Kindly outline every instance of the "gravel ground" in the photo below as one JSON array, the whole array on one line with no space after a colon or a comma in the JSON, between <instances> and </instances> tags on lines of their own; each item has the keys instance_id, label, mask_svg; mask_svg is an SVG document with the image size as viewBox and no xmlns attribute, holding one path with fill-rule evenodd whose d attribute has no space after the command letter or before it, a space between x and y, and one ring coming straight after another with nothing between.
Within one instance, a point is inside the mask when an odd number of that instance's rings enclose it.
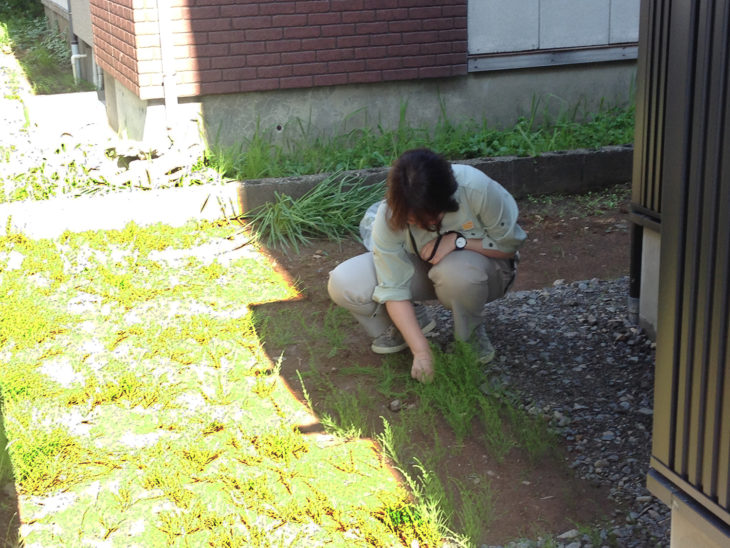
<instances>
[{"instance_id":1,"label":"gravel ground","mask_svg":"<svg viewBox=\"0 0 730 548\"><path fill-rule=\"evenodd\" d=\"M649 493L645 486L651 447L654 363L655 345L640 328L627 320L628 277L612 281L594 280L566 284L559 280L553 287L535 291L514 292L487 305L485 313L488 331L498 355L488 370L490 380L483 390L504 389L518 394L529 412L546 416L551 425L564 439L569 451L570 465L581 478L610 487L611 498L623 509L614 511L611 523L598 532L602 546L641 547L669 545L670 512L668 508ZM447 344L452 328L450 312L436 304L431 311L439 319L439 330L435 337L437 343ZM559 546L578 548L595 546L595 540L572 529L558 537ZM543 540L526 540L509 545L515 547L543 546Z\"/></svg>"}]
</instances>

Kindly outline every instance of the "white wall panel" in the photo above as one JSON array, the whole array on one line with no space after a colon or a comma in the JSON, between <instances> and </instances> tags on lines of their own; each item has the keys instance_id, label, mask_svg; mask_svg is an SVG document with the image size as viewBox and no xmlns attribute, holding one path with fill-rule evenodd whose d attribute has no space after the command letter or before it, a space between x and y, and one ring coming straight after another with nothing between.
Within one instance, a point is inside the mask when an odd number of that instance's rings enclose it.
<instances>
[{"instance_id":1,"label":"white wall panel","mask_svg":"<svg viewBox=\"0 0 730 548\"><path fill-rule=\"evenodd\" d=\"M540 48L557 48L587 46L608 44L609 36L609 24L610 2L605 0L540 0Z\"/></svg>"}]
</instances>

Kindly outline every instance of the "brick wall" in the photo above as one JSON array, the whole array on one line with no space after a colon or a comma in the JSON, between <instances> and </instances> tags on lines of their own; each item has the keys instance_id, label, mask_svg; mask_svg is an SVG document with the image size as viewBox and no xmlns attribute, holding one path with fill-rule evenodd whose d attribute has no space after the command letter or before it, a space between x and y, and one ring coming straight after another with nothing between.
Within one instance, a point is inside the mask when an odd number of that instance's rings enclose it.
<instances>
[{"instance_id":1,"label":"brick wall","mask_svg":"<svg viewBox=\"0 0 730 548\"><path fill-rule=\"evenodd\" d=\"M458 76L467 74L467 0L172 0L171 11L178 91L181 96L203 95ZM97 55L103 67L143 98L162 97L159 42L156 25L156 12L147 6L154 0L90 0L100 14L102 6L135 6L131 19L128 7L122 14L108 8L96 20L108 25L115 21L123 23L125 31L133 23L135 41L130 42L127 34L116 36L114 29L95 31L102 41L104 57Z\"/></svg>"},{"instance_id":2,"label":"brick wall","mask_svg":"<svg viewBox=\"0 0 730 548\"><path fill-rule=\"evenodd\" d=\"M139 85L134 18L136 0L90 0L90 10L94 41L94 54L98 65L138 95L140 90Z\"/></svg>"}]
</instances>

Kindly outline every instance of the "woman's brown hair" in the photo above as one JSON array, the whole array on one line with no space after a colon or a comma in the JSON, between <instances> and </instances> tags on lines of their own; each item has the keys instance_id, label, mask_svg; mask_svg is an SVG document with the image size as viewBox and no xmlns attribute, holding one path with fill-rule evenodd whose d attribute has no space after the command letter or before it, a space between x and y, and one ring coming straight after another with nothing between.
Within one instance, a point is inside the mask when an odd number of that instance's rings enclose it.
<instances>
[{"instance_id":1,"label":"woman's brown hair","mask_svg":"<svg viewBox=\"0 0 730 548\"><path fill-rule=\"evenodd\" d=\"M429 228L442 213L457 211L459 207L454 195L458 187L450 163L438 154L429 149L423 148L405 151L394 163L388 172L386 198L390 212L388 223L393 230L405 229L409 218L423 228Z\"/></svg>"}]
</instances>

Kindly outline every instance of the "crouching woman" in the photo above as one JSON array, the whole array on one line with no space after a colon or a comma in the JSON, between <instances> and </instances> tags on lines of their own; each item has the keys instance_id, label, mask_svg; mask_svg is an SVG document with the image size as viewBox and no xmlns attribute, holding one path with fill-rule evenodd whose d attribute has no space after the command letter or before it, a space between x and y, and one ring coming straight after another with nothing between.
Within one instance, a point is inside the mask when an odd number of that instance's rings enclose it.
<instances>
[{"instance_id":1,"label":"crouching woman","mask_svg":"<svg viewBox=\"0 0 730 548\"><path fill-rule=\"evenodd\" d=\"M386 354L409 348L413 356L411 376L421 382L431 382L434 374L433 357L425 335L436 326L425 306L416 302L437 299L453 313L455 339L472 343L481 364L489 363L494 357L495 351L487 334L482 315L485 304L504 295L516 275L516 252L527 236L517 222L518 210L514 198L498 183L471 166L450 163L428 148L406 151L389 169L385 202L379 207L372 229L372 251L349 259L330 272L328 290L334 302L350 311L374 341L370 347L375 353Z\"/></svg>"}]
</instances>

